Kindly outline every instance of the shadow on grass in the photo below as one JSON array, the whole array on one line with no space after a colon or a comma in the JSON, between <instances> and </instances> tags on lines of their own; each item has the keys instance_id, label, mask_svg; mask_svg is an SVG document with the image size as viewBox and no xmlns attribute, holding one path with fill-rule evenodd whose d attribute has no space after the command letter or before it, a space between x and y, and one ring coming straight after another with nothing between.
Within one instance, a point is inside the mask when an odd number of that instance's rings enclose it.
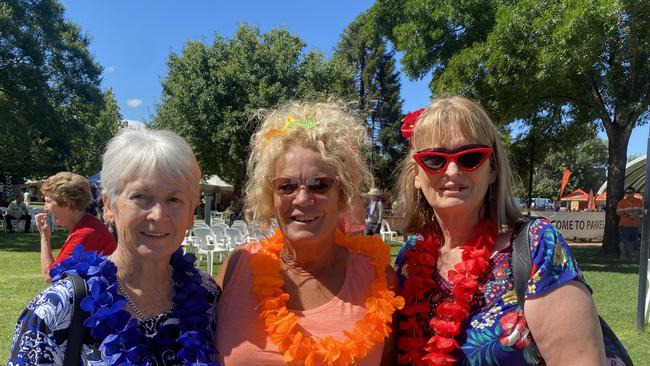
<instances>
[{"instance_id":1,"label":"shadow on grass","mask_svg":"<svg viewBox=\"0 0 650 366\"><path fill-rule=\"evenodd\" d=\"M40 237L38 233L10 233L0 232L0 250L15 252L40 252ZM62 231L57 231L52 234L51 243L52 249L59 249L67 238L67 234Z\"/></svg>"},{"instance_id":2,"label":"shadow on grass","mask_svg":"<svg viewBox=\"0 0 650 366\"><path fill-rule=\"evenodd\" d=\"M639 270L639 264L638 259L620 259L610 256L604 256L600 254L600 246L571 246L571 251L575 257L581 270L585 271L606 272L610 272L626 274L636 274Z\"/></svg>"}]
</instances>

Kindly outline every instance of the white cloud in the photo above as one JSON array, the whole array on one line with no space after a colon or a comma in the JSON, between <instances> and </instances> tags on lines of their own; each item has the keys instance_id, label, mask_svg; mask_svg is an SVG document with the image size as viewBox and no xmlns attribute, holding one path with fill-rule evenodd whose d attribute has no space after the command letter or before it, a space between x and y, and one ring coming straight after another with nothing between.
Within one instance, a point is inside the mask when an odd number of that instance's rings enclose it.
<instances>
[{"instance_id":1,"label":"white cloud","mask_svg":"<svg viewBox=\"0 0 650 366\"><path fill-rule=\"evenodd\" d=\"M106 73L111 73L115 71L116 70L116 66L115 65L111 65L105 68L105 70Z\"/></svg>"},{"instance_id":2,"label":"white cloud","mask_svg":"<svg viewBox=\"0 0 650 366\"><path fill-rule=\"evenodd\" d=\"M140 99L130 99L128 100L127 101L127 105L133 108L137 108L138 107L142 104L142 100Z\"/></svg>"},{"instance_id":3,"label":"white cloud","mask_svg":"<svg viewBox=\"0 0 650 366\"><path fill-rule=\"evenodd\" d=\"M146 127L146 125L142 122L137 120L133 120L125 119L121 121L124 123L125 123L128 128L131 128L136 129Z\"/></svg>"}]
</instances>

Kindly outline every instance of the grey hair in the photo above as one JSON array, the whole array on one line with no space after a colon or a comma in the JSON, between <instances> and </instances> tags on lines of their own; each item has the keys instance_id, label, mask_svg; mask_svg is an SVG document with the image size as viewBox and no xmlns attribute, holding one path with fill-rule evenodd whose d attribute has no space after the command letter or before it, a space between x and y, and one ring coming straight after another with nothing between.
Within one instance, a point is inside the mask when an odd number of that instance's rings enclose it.
<instances>
[{"instance_id":1,"label":"grey hair","mask_svg":"<svg viewBox=\"0 0 650 366\"><path fill-rule=\"evenodd\" d=\"M109 142L104 153L101 174L102 194L106 196L112 205L126 185L133 180L154 175L158 176L163 182L183 185L189 190L191 197L191 205L198 205L201 173L198 163L191 147L183 138L171 131L145 128L134 129L130 128L123 128Z\"/></svg>"}]
</instances>

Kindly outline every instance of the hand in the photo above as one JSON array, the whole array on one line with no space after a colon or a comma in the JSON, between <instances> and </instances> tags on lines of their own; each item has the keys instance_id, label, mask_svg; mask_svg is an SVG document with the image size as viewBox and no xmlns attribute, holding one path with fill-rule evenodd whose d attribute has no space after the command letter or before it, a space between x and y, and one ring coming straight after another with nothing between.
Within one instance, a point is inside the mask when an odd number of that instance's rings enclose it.
<instances>
[{"instance_id":1,"label":"hand","mask_svg":"<svg viewBox=\"0 0 650 366\"><path fill-rule=\"evenodd\" d=\"M43 237L49 240L51 236L51 228L49 224L48 215L47 213L40 213L35 215L35 220L36 226L42 238Z\"/></svg>"}]
</instances>

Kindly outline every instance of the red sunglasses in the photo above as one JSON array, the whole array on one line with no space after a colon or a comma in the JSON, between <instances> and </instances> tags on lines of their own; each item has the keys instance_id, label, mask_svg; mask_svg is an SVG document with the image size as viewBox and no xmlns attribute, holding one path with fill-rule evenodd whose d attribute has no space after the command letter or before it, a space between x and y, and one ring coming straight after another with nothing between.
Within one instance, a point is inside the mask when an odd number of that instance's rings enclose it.
<instances>
[{"instance_id":1,"label":"red sunglasses","mask_svg":"<svg viewBox=\"0 0 650 366\"><path fill-rule=\"evenodd\" d=\"M313 177L302 180L297 178L287 177L278 177L274 178L267 178L268 181L272 188L277 194L285 196L291 196L297 193L301 186L304 186L310 194L315 195L324 196L331 190L338 180L338 177Z\"/></svg>"},{"instance_id":2,"label":"red sunglasses","mask_svg":"<svg viewBox=\"0 0 650 366\"><path fill-rule=\"evenodd\" d=\"M470 172L479 168L492 154L493 148L483 145L466 145L453 150L450 150L438 148L422 150L414 154L413 159L427 172L433 174L437 174L445 171L451 161L455 162L460 169L466 172Z\"/></svg>"}]
</instances>

